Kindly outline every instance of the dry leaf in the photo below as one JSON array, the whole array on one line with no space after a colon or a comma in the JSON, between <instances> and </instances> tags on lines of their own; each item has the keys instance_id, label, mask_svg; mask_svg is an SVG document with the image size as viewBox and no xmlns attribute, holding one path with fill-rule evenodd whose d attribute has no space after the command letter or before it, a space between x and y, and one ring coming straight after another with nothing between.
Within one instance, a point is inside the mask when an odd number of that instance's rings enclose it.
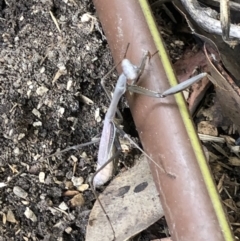
<instances>
[{"instance_id":1,"label":"dry leaf","mask_svg":"<svg viewBox=\"0 0 240 241\"><path fill-rule=\"evenodd\" d=\"M218 131L216 127L208 122L209 121L202 121L198 124L197 129L198 129L198 133L199 133L212 136L218 136Z\"/></svg>"},{"instance_id":2,"label":"dry leaf","mask_svg":"<svg viewBox=\"0 0 240 241\"><path fill-rule=\"evenodd\" d=\"M134 167L118 176L114 179L99 197L100 200L110 219L115 231L116 237L115 241L122 241L127 240L148 227L154 223L163 216L163 210L159 200L159 196L154 183L148 163L145 157L142 157ZM113 239L113 234L105 215L100 207L98 202L96 202L91 212L87 228L86 241L93 241L98 240L105 241L109 241Z\"/></svg>"}]
</instances>

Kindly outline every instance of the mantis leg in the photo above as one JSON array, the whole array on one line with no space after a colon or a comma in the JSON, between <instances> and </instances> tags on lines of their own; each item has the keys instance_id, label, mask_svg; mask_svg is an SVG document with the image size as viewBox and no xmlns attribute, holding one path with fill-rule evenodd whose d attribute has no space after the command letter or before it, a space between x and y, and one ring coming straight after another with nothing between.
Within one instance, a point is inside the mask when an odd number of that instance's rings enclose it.
<instances>
[{"instance_id":1,"label":"mantis leg","mask_svg":"<svg viewBox=\"0 0 240 241\"><path fill-rule=\"evenodd\" d=\"M140 86L134 85L128 85L128 90L132 92L144 95L151 97L158 98L164 98L170 95L173 95L180 92L184 90L193 84L197 82L208 75L207 73L202 73L189 79L168 89L162 93L153 91Z\"/></svg>"},{"instance_id":2,"label":"mantis leg","mask_svg":"<svg viewBox=\"0 0 240 241\"><path fill-rule=\"evenodd\" d=\"M77 145L72 146L64 149L60 151L57 151L54 153L43 158L45 159L49 158L53 156L55 156L62 153L66 152L70 150L76 150L89 145L97 143L100 141L100 138L96 138L98 139L92 141Z\"/></svg>"},{"instance_id":3,"label":"mantis leg","mask_svg":"<svg viewBox=\"0 0 240 241\"><path fill-rule=\"evenodd\" d=\"M170 177L172 178L176 178L175 175L170 173L166 171L164 167L160 165L151 158L143 149L128 136L120 127L119 129L116 125L116 131L120 134L125 138L129 140L132 145L133 145L139 150L151 161L165 174L166 174Z\"/></svg>"}]
</instances>

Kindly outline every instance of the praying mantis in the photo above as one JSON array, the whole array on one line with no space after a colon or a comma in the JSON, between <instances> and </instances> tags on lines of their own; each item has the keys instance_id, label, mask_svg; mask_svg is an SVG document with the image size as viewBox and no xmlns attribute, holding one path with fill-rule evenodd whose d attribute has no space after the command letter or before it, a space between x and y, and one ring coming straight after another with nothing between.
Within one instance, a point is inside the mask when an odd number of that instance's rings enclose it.
<instances>
[{"instance_id":1,"label":"praying mantis","mask_svg":"<svg viewBox=\"0 0 240 241\"><path fill-rule=\"evenodd\" d=\"M150 56L149 52L146 52L143 57L139 66L139 67L132 64L128 59L124 58L121 63L122 68L123 72L120 75L117 81L115 89L112 98L106 89L104 80L116 67L116 66L112 68L102 80L101 83L110 101L110 105L105 116L103 128L102 133L100 140L98 155L97 168L95 173L91 179L90 184L93 189L100 186L104 185L112 177L113 171L113 161L120 152L115 153L115 145L117 142L116 134L117 132L121 134L126 138L149 159L155 163L162 172L171 176L164 168L160 166L146 153L134 142L120 128L118 128L114 121L116 113L121 118L121 114L118 110L117 106L119 101L122 96L127 90L131 92L144 95L155 98L164 98L170 95L173 95L186 89L193 84L197 82L209 74L205 73L202 73L187 80L168 89L162 93L156 92L142 87L137 85L137 82L142 74L147 60ZM99 139L82 144L70 147L60 151L54 153L46 157L47 158L68 151L72 149L77 149L99 142ZM127 84L130 82L132 84Z\"/></svg>"},{"instance_id":2,"label":"praying mantis","mask_svg":"<svg viewBox=\"0 0 240 241\"><path fill-rule=\"evenodd\" d=\"M114 156L114 145L116 141L116 132L120 132L122 134L136 147L150 160L164 173L171 177L175 176L166 171L163 167L159 166L155 161L127 136L124 132L115 125L114 120L115 116L117 112L117 106L120 99L127 89L128 91L136 93L146 95L152 97L159 98L163 98L169 95L172 95L184 90L194 83L198 81L207 75L207 73L203 73L193 77L184 82L177 85L161 93L149 90L142 87L136 85L138 80L143 72L148 55L148 53L146 53L143 58L139 67L135 66L127 59L123 59L121 63L123 72L119 77L112 97L110 105L107 112L105 116L103 129L99 147L97 169L90 182L92 190L96 187L100 186L104 184L112 177L113 169L113 163L112 161L118 153ZM94 192L95 196L109 223L115 239L115 232L110 219L105 210L98 197ZM103 83L104 89L105 91L105 87ZM130 85L127 83L131 82ZM110 100L110 94L109 97Z\"/></svg>"},{"instance_id":3,"label":"praying mantis","mask_svg":"<svg viewBox=\"0 0 240 241\"><path fill-rule=\"evenodd\" d=\"M121 62L123 73L119 77L114 91L110 105L105 117L103 129L102 134L100 141L99 151L98 156L97 171L94 175L93 180L93 187L101 186L107 182L111 178L111 174L113 169L113 163L108 161L113 159L113 147L116 135L116 131L119 131L114 123L114 118L117 111L117 105L121 97L125 92L127 90L134 93L146 95L150 97L159 98L164 98L182 91L190 86L194 83L200 80L208 74L206 73L202 73L187 80L175 86L170 88L162 93L157 92L146 89L140 86L136 85L137 81L141 75L145 65L147 57L150 54L146 53L143 58L139 67L135 66L127 59L123 59L122 64ZM137 146L145 155L159 167L162 172L168 174L165 169L161 167L157 164L141 149ZM131 139L125 134L124 136L129 139L132 144ZM128 85L128 81L130 81L132 85Z\"/></svg>"},{"instance_id":4,"label":"praying mantis","mask_svg":"<svg viewBox=\"0 0 240 241\"><path fill-rule=\"evenodd\" d=\"M173 175L167 172L164 168L159 165L146 153L126 134L119 128L117 126L114 121L116 113L121 117L121 115L117 108L118 103L123 94L128 90L130 92L144 95L155 98L164 98L182 91L203 78L203 77L207 76L207 73L202 73L187 80L175 86L168 89L162 93L157 92L149 90L137 85L138 80L143 72L147 60L149 56L149 52L146 52L143 57L139 66L139 67L132 64L129 60L125 58L121 61L122 71L117 81L112 98L106 90L103 79L102 82L102 86L111 102L109 107L105 116L104 122L99 148L98 155L97 168L95 173L90 180L90 184L93 192L107 218L112 230L114 235L115 235L114 229L108 216L97 195L96 196L95 188L104 185L108 181L109 181L113 174L114 165L112 161L116 158L120 151L116 151L115 145L118 141L116 137L117 133L119 133L129 140L131 144L132 144L142 152L149 160L153 161L158 168L164 173L171 177L175 177ZM47 158L54 155L67 151L71 149L77 149L99 141L99 140L95 140L95 141L82 144L71 147L55 153L47 157ZM114 67L110 72L113 71ZM110 73L106 74L109 75Z\"/></svg>"}]
</instances>

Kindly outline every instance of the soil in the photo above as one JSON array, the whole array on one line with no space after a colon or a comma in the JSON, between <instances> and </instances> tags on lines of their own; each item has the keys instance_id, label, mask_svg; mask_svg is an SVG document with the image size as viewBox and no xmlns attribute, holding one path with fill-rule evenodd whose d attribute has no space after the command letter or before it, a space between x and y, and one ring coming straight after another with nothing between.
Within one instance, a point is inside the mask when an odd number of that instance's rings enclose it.
<instances>
[{"instance_id":1,"label":"soil","mask_svg":"<svg viewBox=\"0 0 240 241\"><path fill-rule=\"evenodd\" d=\"M91 189L86 186L90 175L95 172L98 145L91 145L78 150L72 150L48 159L43 158L59 150L90 141L101 132L102 124L109 102L100 84L100 79L113 67L113 61L106 40L99 23L95 16L95 10L91 1L83 0L78 1L70 0L33 0L29 1L13 0L0 0L0 122L0 140L1 144L0 159L0 213L2 218L0 222L0 241L17 240L84 240L88 217L95 199ZM171 50L175 42L172 37L169 41L169 30L162 35L168 40L168 49L173 61L179 59L185 47L178 47L178 52ZM79 200L73 200L73 193L77 189L72 180L77 176L80 183ZM129 111L123 98L120 104L120 109L128 115ZM109 87L113 87L117 77L115 72L109 78ZM169 23L163 22L166 28ZM83 16L88 19L84 22ZM58 24L53 21L55 17Z\"/></svg>"},{"instance_id":2,"label":"soil","mask_svg":"<svg viewBox=\"0 0 240 241\"><path fill-rule=\"evenodd\" d=\"M64 192L73 176L83 178L86 184L90 173L94 173L97 153L97 145L92 145L81 150L68 152L57 157L46 159L42 158L60 149L86 142L101 132L102 120L109 103L100 85L100 78L104 76L113 65L111 55L104 37L98 24L94 19L87 22L81 22L82 14L89 13L94 14L93 4L89 1L82 1L77 4L73 1L31 0L33 1L0 1L0 84L1 102L0 109L1 123L0 138L1 142L0 175L0 182L7 185L1 188L0 209L2 220L0 224L0 240L61 240L84 240L85 232L89 213L95 199L89 187L82 193L85 203L77 207L71 207L70 201L73 196L65 196ZM58 207L62 202L68 204L70 208L65 212L54 209ZM24 214L28 207L38 219L33 221ZM19 196L14 193L14 188L19 187L26 192L26 197ZM81 99L81 95L87 96L94 104L90 105ZM49 12L57 19L61 32L59 32ZM95 112L99 108L101 120L95 121ZM45 176L43 183L39 177L40 173ZM68 235L66 228L73 229ZM92 20L95 25L91 30ZM58 73L63 74L56 79Z\"/></svg>"}]
</instances>

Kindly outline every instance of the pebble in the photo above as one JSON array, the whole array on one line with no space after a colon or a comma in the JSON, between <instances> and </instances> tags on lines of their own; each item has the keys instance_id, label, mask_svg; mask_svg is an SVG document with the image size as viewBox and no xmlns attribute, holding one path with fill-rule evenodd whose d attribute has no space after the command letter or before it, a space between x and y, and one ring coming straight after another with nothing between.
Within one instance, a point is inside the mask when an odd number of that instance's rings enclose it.
<instances>
[{"instance_id":1,"label":"pebble","mask_svg":"<svg viewBox=\"0 0 240 241\"><path fill-rule=\"evenodd\" d=\"M33 222L36 222L37 221L37 217L36 216L33 212L32 210L27 207L26 208L26 209L24 213L25 216Z\"/></svg>"},{"instance_id":2,"label":"pebble","mask_svg":"<svg viewBox=\"0 0 240 241\"><path fill-rule=\"evenodd\" d=\"M83 184L84 180L83 177L77 177L73 176L71 179L72 182L75 187L77 187Z\"/></svg>"},{"instance_id":3,"label":"pebble","mask_svg":"<svg viewBox=\"0 0 240 241\"><path fill-rule=\"evenodd\" d=\"M26 199L28 195L28 193L21 188L17 186L16 185L13 189L13 193L17 196L21 198Z\"/></svg>"},{"instance_id":4,"label":"pebble","mask_svg":"<svg viewBox=\"0 0 240 241\"><path fill-rule=\"evenodd\" d=\"M73 207L83 206L85 202L83 195L80 193L76 195L70 200L71 207L72 206Z\"/></svg>"}]
</instances>

